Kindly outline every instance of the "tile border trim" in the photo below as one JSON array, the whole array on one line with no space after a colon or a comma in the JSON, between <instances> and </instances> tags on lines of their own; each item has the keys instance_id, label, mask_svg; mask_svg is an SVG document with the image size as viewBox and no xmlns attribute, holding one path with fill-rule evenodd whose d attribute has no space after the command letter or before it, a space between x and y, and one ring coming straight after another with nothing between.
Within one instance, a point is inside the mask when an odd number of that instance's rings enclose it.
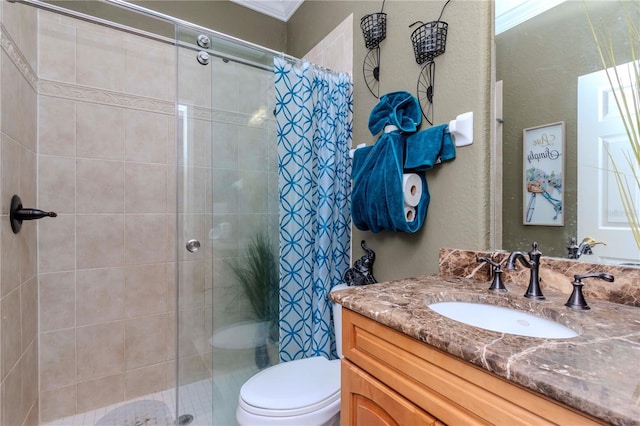
<instances>
[{"instance_id":1,"label":"tile border trim","mask_svg":"<svg viewBox=\"0 0 640 426\"><path fill-rule=\"evenodd\" d=\"M0 22L0 44L7 55L12 62L17 68L20 73L31 86L35 90L37 91L38 77L36 73L30 65L15 42L11 37L7 29Z\"/></svg>"},{"instance_id":2,"label":"tile border trim","mask_svg":"<svg viewBox=\"0 0 640 426\"><path fill-rule=\"evenodd\" d=\"M44 79L40 79L37 84L38 95L48 96L104 105L164 114L172 116L176 116L176 102L152 98L79 85L75 83L68 83ZM211 121L243 126L271 129L276 129L276 118L264 118L263 122L251 124L252 115L243 113L211 109L192 105L188 105L191 117L196 120Z\"/></svg>"},{"instance_id":3,"label":"tile border trim","mask_svg":"<svg viewBox=\"0 0 640 426\"><path fill-rule=\"evenodd\" d=\"M73 83L68 83L44 79L38 80L38 94L41 95L99 104L171 115L175 115L175 102L157 99L117 92L99 88L84 86Z\"/></svg>"},{"instance_id":4,"label":"tile border trim","mask_svg":"<svg viewBox=\"0 0 640 426\"><path fill-rule=\"evenodd\" d=\"M176 115L176 102L152 98L80 85L76 83L68 83L38 78L37 74L30 65L4 26L0 22L0 44L7 55L23 77L39 95L49 96L105 105L152 112L174 116ZM251 123L253 115L244 113L212 109L199 106L189 105L193 119L218 122L242 126L262 128L272 130L276 128L276 118L266 117L258 123Z\"/></svg>"}]
</instances>

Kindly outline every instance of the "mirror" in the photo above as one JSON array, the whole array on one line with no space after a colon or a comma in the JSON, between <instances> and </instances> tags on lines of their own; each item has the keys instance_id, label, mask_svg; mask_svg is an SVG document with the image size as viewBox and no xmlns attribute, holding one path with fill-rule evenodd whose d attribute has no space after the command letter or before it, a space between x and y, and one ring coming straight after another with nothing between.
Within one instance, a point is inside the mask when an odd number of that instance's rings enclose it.
<instances>
[{"instance_id":1,"label":"mirror","mask_svg":"<svg viewBox=\"0 0 640 426\"><path fill-rule=\"evenodd\" d=\"M577 154L577 96L578 77L601 70L602 66L586 15L586 6L595 25L606 25L613 41L617 64L631 61L624 5L636 15L640 12L639 2L579 1L566 1L527 21L496 35L496 81L503 80L503 117L502 131L503 137L503 196L502 200L503 230L503 249L508 250L528 250L532 241L537 241L542 252L548 256L567 258L567 247L571 237L577 237L579 242L589 235L576 235L580 218L577 214L577 177L578 173ZM564 201L564 226L532 226L523 224L523 129L559 122L566 122L565 147L565 173L563 177ZM597 252L600 245L593 248L594 255L585 255L580 259L589 262L598 262ZM593 198L593 209L598 208L598 201Z\"/></svg>"}]
</instances>

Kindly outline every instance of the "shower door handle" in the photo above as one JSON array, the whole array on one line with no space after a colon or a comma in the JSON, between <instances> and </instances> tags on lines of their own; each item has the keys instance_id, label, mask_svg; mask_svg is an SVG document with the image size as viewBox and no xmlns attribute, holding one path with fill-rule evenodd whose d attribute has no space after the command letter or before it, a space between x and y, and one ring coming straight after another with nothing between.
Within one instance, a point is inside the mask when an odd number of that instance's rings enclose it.
<instances>
[{"instance_id":1,"label":"shower door handle","mask_svg":"<svg viewBox=\"0 0 640 426\"><path fill-rule=\"evenodd\" d=\"M190 252L197 252L201 245L199 241L195 239L191 239L193 240L189 240L186 245L186 249Z\"/></svg>"}]
</instances>

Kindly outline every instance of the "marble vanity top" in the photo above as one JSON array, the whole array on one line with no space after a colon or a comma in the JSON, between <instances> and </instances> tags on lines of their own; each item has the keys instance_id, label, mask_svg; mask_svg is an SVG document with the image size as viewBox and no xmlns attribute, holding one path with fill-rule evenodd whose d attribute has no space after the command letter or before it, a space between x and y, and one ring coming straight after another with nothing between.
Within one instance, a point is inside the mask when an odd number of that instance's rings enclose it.
<instances>
[{"instance_id":1,"label":"marble vanity top","mask_svg":"<svg viewBox=\"0 0 640 426\"><path fill-rule=\"evenodd\" d=\"M640 308L586 298L591 310L585 311L574 311L563 306L568 298L566 294L545 290L546 301L531 301L523 297L524 291L519 287L506 284L510 291L501 295L488 292L489 283L461 277L435 275L351 288L331 293L331 298L345 307L500 376L609 423L619 425L640 424ZM580 335L570 339L545 339L503 334L466 325L443 317L426 306L437 301L460 301L491 304L518 309L554 320L573 329Z\"/></svg>"}]
</instances>

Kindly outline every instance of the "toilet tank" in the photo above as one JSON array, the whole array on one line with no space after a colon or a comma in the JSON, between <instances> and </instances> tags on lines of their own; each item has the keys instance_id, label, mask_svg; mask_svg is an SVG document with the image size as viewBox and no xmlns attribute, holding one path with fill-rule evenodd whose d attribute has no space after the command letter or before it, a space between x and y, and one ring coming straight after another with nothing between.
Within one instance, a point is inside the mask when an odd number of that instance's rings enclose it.
<instances>
[{"instance_id":1,"label":"toilet tank","mask_svg":"<svg viewBox=\"0 0 640 426\"><path fill-rule=\"evenodd\" d=\"M343 358L342 347L342 305L332 302L333 317L336 342L336 347L337 353L339 358ZM339 284L334 287L330 292L346 289L350 287L346 284Z\"/></svg>"}]
</instances>

